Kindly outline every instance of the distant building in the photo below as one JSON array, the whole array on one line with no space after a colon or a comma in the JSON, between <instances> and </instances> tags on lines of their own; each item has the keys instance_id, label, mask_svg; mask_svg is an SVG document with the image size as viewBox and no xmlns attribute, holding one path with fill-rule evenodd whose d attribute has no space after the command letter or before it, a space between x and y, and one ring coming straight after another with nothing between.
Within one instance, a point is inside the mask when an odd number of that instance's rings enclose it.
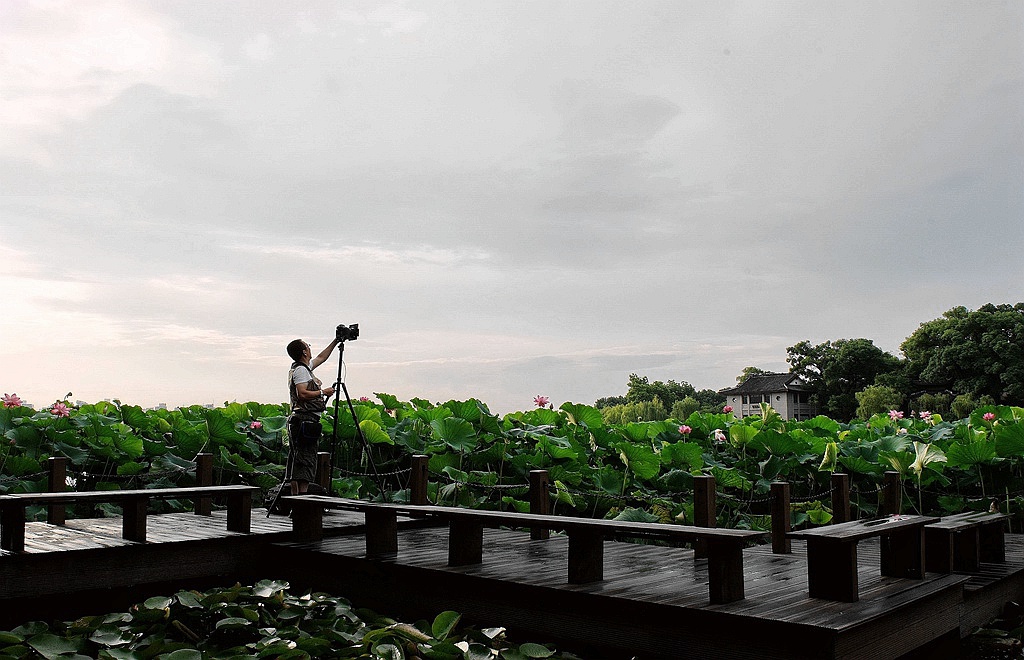
<instances>
[{"instance_id":1,"label":"distant building","mask_svg":"<svg viewBox=\"0 0 1024 660\"><path fill-rule=\"evenodd\" d=\"M787 373L770 373L750 376L736 387L719 390L720 394L726 396L727 405L731 406L733 414L738 420L750 415L760 414L760 404L764 402L770 405L786 420L800 420L809 419L817 415L817 411L811 403L810 398L812 391L796 375Z\"/></svg>"}]
</instances>

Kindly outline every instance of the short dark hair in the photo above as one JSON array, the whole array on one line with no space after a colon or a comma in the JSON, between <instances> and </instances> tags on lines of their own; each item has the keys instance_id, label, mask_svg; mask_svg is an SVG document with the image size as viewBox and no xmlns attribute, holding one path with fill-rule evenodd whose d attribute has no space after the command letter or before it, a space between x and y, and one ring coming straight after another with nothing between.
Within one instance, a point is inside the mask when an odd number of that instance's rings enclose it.
<instances>
[{"instance_id":1,"label":"short dark hair","mask_svg":"<svg viewBox=\"0 0 1024 660\"><path fill-rule=\"evenodd\" d=\"M296 339L287 344L287 353L294 361L298 361L302 359L306 343L301 339Z\"/></svg>"}]
</instances>

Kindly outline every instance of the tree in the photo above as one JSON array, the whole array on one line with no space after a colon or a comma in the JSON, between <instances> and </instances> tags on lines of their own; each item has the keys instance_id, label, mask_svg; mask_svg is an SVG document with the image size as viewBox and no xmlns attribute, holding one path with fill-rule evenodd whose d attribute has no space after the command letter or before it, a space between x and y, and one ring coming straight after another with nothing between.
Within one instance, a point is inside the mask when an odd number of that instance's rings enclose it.
<instances>
[{"instance_id":1,"label":"tree","mask_svg":"<svg viewBox=\"0 0 1024 660\"><path fill-rule=\"evenodd\" d=\"M688 396L693 396L696 392L694 387L688 383L670 380L666 383L660 381L650 382L646 376L641 377L632 372L629 377L626 399L628 403L633 403L645 401L652 401L657 397L668 410L678 401Z\"/></svg>"},{"instance_id":2,"label":"tree","mask_svg":"<svg viewBox=\"0 0 1024 660\"><path fill-rule=\"evenodd\" d=\"M603 397L597 400L594 405L599 409L627 403L626 397L622 396L612 396L608 397Z\"/></svg>"},{"instance_id":3,"label":"tree","mask_svg":"<svg viewBox=\"0 0 1024 660\"><path fill-rule=\"evenodd\" d=\"M977 408L988 405L995 405L995 401L990 397L986 395L976 399L967 394L960 394L954 398L950 406L953 414L956 418L961 419L967 418Z\"/></svg>"},{"instance_id":4,"label":"tree","mask_svg":"<svg viewBox=\"0 0 1024 660\"><path fill-rule=\"evenodd\" d=\"M662 421L668 417L668 412L659 398L655 397L652 401L640 401L606 407L600 410L604 422L611 425L624 424L641 421Z\"/></svg>"},{"instance_id":5,"label":"tree","mask_svg":"<svg viewBox=\"0 0 1024 660\"><path fill-rule=\"evenodd\" d=\"M671 417L680 420L686 420L692 414L701 408L701 404L695 397L689 396L675 402L671 409Z\"/></svg>"},{"instance_id":6,"label":"tree","mask_svg":"<svg viewBox=\"0 0 1024 660\"><path fill-rule=\"evenodd\" d=\"M737 384L741 384L750 377L756 375L761 375L770 374L773 372L766 371L757 367L747 366L742 371L736 378Z\"/></svg>"},{"instance_id":7,"label":"tree","mask_svg":"<svg viewBox=\"0 0 1024 660\"><path fill-rule=\"evenodd\" d=\"M856 416L860 419L866 420L876 413L882 413L892 410L902 410L905 398L903 393L895 389L880 385L872 385L855 394L858 405Z\"/></svg>"},{"instance_id":8,"label":"tree","mask_svg":"<svg viewBox=\"0 0 1024 660\"><path fill-rule=\"evenodd\" d=\"M703 389L697 391L693 396L701 405L700 410L711 412L720 412L726 401L726 396L715 390L707 389Z\"/></svg>"},{"instance_id":9,"label":"tree","mask_svg":"<svg viewBox=\"0 0 1024 660\"><path fill-rule=\"evenodd\" d=\"M1019 405L1024 401L1024 302L1015 304L986 304L973 312L962 306L951 308L940 318L923 323L903 343L900 348L906 357L908 374L911 379L931 389L946 389L975 398L987 396L1002 404Z\"/></svg>"},{"instance_id":10,"label":"tree","mask_svg":"<svg viewBox=\"0 0 1024 660\"><path fill-rule=\"evenodd\" d=\"M787 348L787 361L791 366L790 372L796 374L813 389L820 412L839 420L848 421L854 417L858 406L856 394L874 383L879 376L896 372L902 367L899 359L874 345L872 340L859 338L855 339L840 339L815 345L806 340Z\"/></svg>"}]
</instances>

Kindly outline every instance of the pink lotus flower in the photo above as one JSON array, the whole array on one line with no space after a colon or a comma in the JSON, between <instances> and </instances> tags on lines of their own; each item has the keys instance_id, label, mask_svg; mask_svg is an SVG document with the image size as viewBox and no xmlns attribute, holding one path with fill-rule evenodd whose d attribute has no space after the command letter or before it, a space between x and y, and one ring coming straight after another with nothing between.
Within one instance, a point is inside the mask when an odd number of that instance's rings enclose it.
<instances>
[{"instance_id":1,"label":"pink lotus flower","mask_svg":"<svg viewBox=\"0 0 1024 660\"><path fill-rule=\"evenodd\" d=\"M692 432L692 428L689 426L684 424L679 427L679 433L683 435L688 435Z\"/></svg>"},{"instance_id":2,"label":"pink lotus flower","mask_svg":"<svg viewBox=\"0 0 1024 660\"><path fill-rule=\"evenodd\" d=\"M12 408L22 406L25 404L23 402L17 394L9 394L5 393L2 398L3 403L3 407L8 408Z\"/></svg>"},{"instance_id":3,"label":"pink lotus flower","mask_svg":"<svg viewBox=\"0 0 1024 660\"><path fill-rule=\"evenodd\" d=\"M919 414L920 419L925 420L930 420L933 414L929 411L921 411Z\"/></svg>"},{"instance_id":4,"label":"pink lotus flower","mask_svg":"<svg viewBox=\"0 0 1024 660\"><path fill-rule=\"evenodd\" d=\"M988 412L983 415L983 419L986 421L993 421L996 417L995 413L989 412Z\"/></svg>"},{"instance_id":5,"label":"pink lotus flower","mask_svg":"<svg viewBox=\"0 0 1024 660\"><path fill-rule=\"evenodd\" d=\"M537 407L544 407L549 405L549 398L542 395L538 395L534 397L534 402Z\"/></svg>"},{"instance_id":6,"label":"pink lotus flower","mask_svg":"<svg viewBox=\"0 0 1024 660\"><path fill-rule=\"evenodd\" d=\"M714 436L717 443L723 443L727 442L727 437L721 429L714 429Z\"/></svg>"},{"instance_id":7,"label":"pink lotus flower","mask_svg":"<svg viewBox=\"0 0 1024 660\"><path fill-rule=\"evenodd\" d=\"M358 397L360 402L369 402L372 400L371 399L365 396Z\"/></svg>"},{"instance_id":8,"label":"pink lotus flower","mask_svg":"<svg viewBox=\"0 0 1024 660\"><path fill-rule=\"evenodd\" d=\"M52 408L50 409L50 413L57 417L70 417L70 412L68 406L63 402L56 402Z\"/></svg>"},{"instance_id":9,"label":"pink lotus flower","mask_svg":"<svg viewBox=\"0 0 1024 660\"><path fill-rule=\"evenodd\" d=\"M725 413L729 413L733 412L733 407L729 405L727 405L723 407L723 412Z\"/></svg>"},{"instance_id":10,"label":"pink lotus flower","mask_svg":"<svg viewBox=\"0 0 1024 660\"><path fill-rule=\"evenodd\" d=\"M262 428L263 426L262 422L258 421L259 420L255 420L250 423L250 428L254 430L258 430Z\"/></svg>"},{"instance_id":11,"label":"pink lotus flower","mask_svg":"<svg viewBox=\"0 0 1024 660\"><path fill-rule=\"evenodd\" d=\"M895 421L903 418L904 416L903 411L893 410L889 410L889 416L892 421Z\"/></svg>"}]
</instances>

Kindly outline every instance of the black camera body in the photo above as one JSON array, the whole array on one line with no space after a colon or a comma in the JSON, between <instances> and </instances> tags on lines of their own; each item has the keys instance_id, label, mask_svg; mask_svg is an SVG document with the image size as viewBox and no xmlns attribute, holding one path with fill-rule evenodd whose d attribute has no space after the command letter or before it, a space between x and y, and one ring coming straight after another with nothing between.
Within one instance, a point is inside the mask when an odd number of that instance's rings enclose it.
<instances>
[{"instance_id":1,"label":"black camera body","mask_svg":"<svg viewBox=\"0 0 1024 660\"><path fill-rule=\"evenodd\" d=\"M352 340L353 341L358 339L359 335L359 325L355 323L348 326L339 323L336 329L336 339L340 342Z\"/></svg>"}]
</instances>

